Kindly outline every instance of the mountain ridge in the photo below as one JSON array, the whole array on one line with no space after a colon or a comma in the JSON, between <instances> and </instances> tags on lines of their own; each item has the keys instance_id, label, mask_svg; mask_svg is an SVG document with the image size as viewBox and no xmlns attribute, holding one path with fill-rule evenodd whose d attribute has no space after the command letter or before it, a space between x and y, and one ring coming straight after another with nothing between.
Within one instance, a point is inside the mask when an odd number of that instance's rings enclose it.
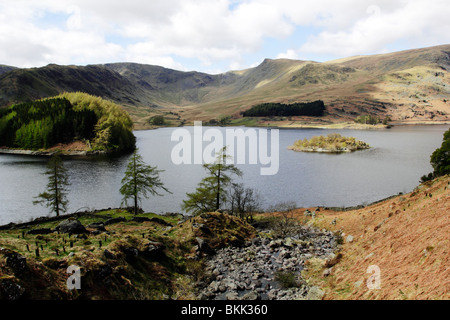
<instances>
[{"instance_id":1,"label":"mountain ridge","mask_svg":"<svg viewBox=\"0 0 450 320\"><path fill-rule=\"evenodd\" d=\"M362 114L385 116L397 121L448 121L450 112L450 45L433 46L390 53L364 56L357 56L324 62L283 59L266 59L259 65L253 68L231 71L214 75L195 71L179 71L158 66L127 62L88 65L84 66L63 66L52 64L38 68L17 68L0 65L0 106L57 95L63 92L81 91L120 103L131 114L136 123L144 124L155 114L177 114L177 120L205 120L227 116L239 118L241 112L256 104L268 102L290 103L323 100L327 107L327 121L349 121Z\"/></svg>"}]
</instances>

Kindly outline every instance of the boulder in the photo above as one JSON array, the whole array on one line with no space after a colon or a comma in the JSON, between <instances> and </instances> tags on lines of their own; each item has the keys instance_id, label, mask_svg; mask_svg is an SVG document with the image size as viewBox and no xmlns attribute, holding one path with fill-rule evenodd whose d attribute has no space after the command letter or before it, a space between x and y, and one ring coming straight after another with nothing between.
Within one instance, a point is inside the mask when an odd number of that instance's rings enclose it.
<instances>
[{"instance_id":1,"label":"boulder","mask_svg":"<svg viewBox=\"0 0 450 320\"><path fill-rule=\"evenodd\" d=\"M55 229L56 230L63 233L78 234L88 233L88 232L85 227L81 224L81 222L75 219L67 219L59 224Z\"/></svg>"},{"instance_id":2,"label":"boulder","mask_svg":"<svg viewBox=\"0 0 450 320\"><path fill-rule=\"evenodd\" d=\"M256 238L252 239L251 244L255 246L258 246L262 244L262 241L260 237L254 237Z\"/></svg>"},{"instance_id":3,"label":"boulder","mask_svg":"<svg viewBox=\"0 0 450 320\"><path fill-rule=\"evenodd\" d=\"M287 237L289 238L286 238L283 245L286 247L287 247L291 248L295 246L295 242L291 237Z\"/></svg>"},{"instance_id":4,"label":"boulder","mask_svg":"<svg viewBox=\"0 0 450 320\"><path fill-rule=\"evenodd\" d=\"M324 270L322 274L323 277L327 277L331 275L332 269L333 268L328 268Z\"/></svg>"},{"instance_id":5,"label":"boulder","mask_svg":"<svg viewBox=\"0 0 450 320\"><path fill-rule=\"evenodd\" d=\"M230 292L226 294L226 299L232 301L239 300L239 296L237 292Z\"/></svg>"},{"instance_id":6,"label":"boulder","mask_svg":"<svg viewBox=\"0 0 450 320\"><path fill-rule=\"evenodd\" d=\"M149 241L143 245L141 253L148 258L158 258L164 256L164 252L163 251L165 248L164 244L159 242Z\"/></svg>"},{"instance_id":7,"label":"boulder","mask_svg":"<svg viewBox=\"0 0 450 320\"><path fill-rule=\"evenodd\" d=\"M307 300L322 300L324 296L324 291L322 291L319 287L315 286L314 286L310 288L309 287L308 293L306 297Z\"/></svg>"},{"instance_id":8,"label":"boulder","mask_svg":"<svg viewBox=\"0 0 450 320\"><path fill-rule=\"evenodd\" d=\"M218 293L219 291L219 282L217 281L212 281L210 285L209 286L210 289L212 293Z\"/></svg>"},{"instance_id":9,"label":"boulder","mask_svg":"<svg viewBox=\"0 0 450 320\"><path fill-rule=\"evenodd\" d=\"M242 300L252 300L252 301L256 300L260 300L261 298L257 291L252 291L246 294L242 297Z\"/></svg>"}]
</instances>

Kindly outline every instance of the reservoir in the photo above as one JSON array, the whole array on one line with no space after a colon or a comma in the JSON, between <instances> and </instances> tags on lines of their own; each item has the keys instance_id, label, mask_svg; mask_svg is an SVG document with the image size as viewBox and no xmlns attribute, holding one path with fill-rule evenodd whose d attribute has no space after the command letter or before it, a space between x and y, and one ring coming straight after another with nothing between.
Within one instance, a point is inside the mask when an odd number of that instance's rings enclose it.
<instances>
[{"instance_id":1,"label":"reservoir","mask_svg":"<svg viewBox=\"0 0 450 320\"><path fill-rule=\"evenodd\" d=\"M387 130L347 130L291 129L279 129L279 167L276 175L261 175L261 165L249 164L237 164L243 173L243 177L235 177L232 181L254 189L259 193L262 207L266 209L282 202L295 202L298 207L328 206L341 207L364 205L396 194L409 192L419 185L420 177L431 172L430 157L433 151L441 145L444 132L449 129L449 125L417 125L413 126L396 126ZM145 211L158 213L175 212L183 213L179 207L186 198L186 193L195 191L197 185L206 173L201 164L175 164L171 152L178 143L171 139L174 128L163 128L158 130L136 131L137 145L145 163L165 171L160 174L162 182L172 193L143 199L142 206ZM48 180L45 174L47 158L41 157L10 155L0 155L0 225L30 221L35 218L52 215L46 207L32 204L34 197L45 190ZM120 207L122 198L119 190L130 155L116 157L104 157L63 160L69 175L68 212ZM297 140L331 133L338 133L344 136L352 136L369 144L372 149L340 154L310 153L294 152L286 148ZM184 127L189 131L194 132L194 127ZM224 132L227 128L213 127Z\"/></svg>"}]
</instances>

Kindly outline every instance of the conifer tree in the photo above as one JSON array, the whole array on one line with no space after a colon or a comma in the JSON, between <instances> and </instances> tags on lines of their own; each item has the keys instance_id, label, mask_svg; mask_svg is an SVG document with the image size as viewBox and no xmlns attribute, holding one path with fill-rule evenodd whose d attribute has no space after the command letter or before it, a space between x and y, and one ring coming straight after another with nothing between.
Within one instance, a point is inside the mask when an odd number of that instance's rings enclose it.
<instances>
[{"instance_id":1,"label":"conifer tree","mask_svg":"<svg viewBox=\"0 0 450 320\"><path fill-rule=\"evenodd\" d=\"M220 210L221 204L227 201L228 197L227 189L231 183L231 179L230 174L234 174L238 176L242 176L242 172L233 164L226 164L226 160L230 157L226 155L226 146L217 153L215 162L210 164L204 164L203 167L207 170L208 174L200 183L195 193L187 193L188 199L183 201L182 209L195 214L199 214L203 212L214 211Z\"/></svg>"},{"instance_id":2,"label":"conifer tree","mask_svg":"<svg viewBox=\"0 0 450 320\"><path fill-rule=\"evenodd\" d=\"M66 197L67 193L68 179L67 171L63 164L63 163L58 153L52 156L47 165L47 170L44 174L48 175L48 179L47 190L37 196L39 200L33 201L33 204L42 204L46 206L51 209L51 212L53 212L58 216L62 213L66 212L67 210L68 201Z\"/></svg>"},{"instance_id":3,"label":"conifer tree","mask_svg":"<svg viewBox=\"0 0 450 320\"><path fill-rule=\"evenodd\" d=\"M162 196L157 190L160 189L170 193L169 189L166 189L160 179L159 174L165 170L158 170L157 167L147 166L136 148L128 163L124 178L122 180L122 185L120 189L120 192L123 196L122 204L128 205L128 200L132 198L134 205L134 213L137 215L142 196L148 199L148 194Z\"/></svg>"}]
</instances>

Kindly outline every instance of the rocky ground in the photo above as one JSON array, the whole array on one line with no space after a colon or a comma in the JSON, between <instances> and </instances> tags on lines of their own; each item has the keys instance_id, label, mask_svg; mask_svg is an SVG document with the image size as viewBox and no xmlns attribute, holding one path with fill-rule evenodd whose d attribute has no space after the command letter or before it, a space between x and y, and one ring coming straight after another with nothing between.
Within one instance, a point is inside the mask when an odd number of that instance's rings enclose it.
<instances>
[{"instance_id":1,"label":"rocky ground","mask_svg":"<svg viewBox=\"0 0 450 320\"><path fill-rule=\"evenodd\" d=\"M200 283L201 290L198 298L205 300L291 300L308 299L322 299L323 293L317 286L310 287L301 276L306 261L314 257L325 259L330 259L334 258L339 245L334 233L325 230L320 230L305 226L299 226L298 231L286 238L270 239L264 236L264 232L250 242L241 247L232 247L222 248L207 260L206 265L207 276L211 281Z\"/></svg>"}]
</instances>

